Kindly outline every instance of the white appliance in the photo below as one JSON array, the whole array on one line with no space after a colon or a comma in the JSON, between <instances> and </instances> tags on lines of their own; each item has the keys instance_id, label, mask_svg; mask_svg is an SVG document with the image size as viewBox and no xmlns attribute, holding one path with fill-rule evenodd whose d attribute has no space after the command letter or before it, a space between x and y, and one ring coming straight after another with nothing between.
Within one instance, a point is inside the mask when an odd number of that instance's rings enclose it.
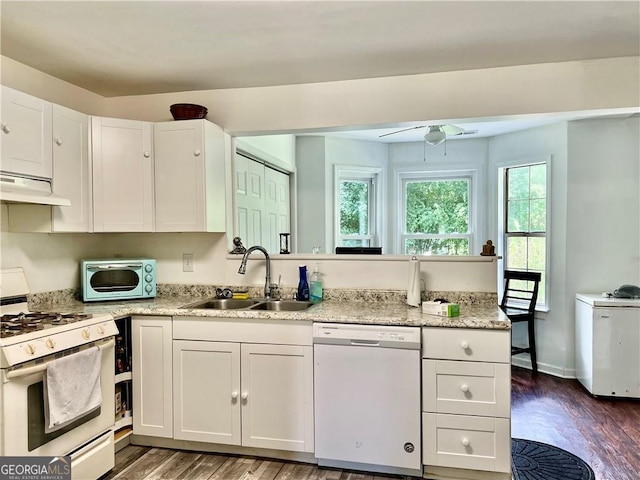
<instances>
[{"instance_id":1,"label":"white appliance","mask_svg":"<svg viewBox=\"0 0 640 480\"><path fill-rule=\"evenodd\" d=\"M320 323L313 325L314 352L315 453L319 465L368 471L422 476L421 464L420 345L420 328L386 326Z\"/></svg>"},{"instance_id":2,"label":"white appliance","mask_svg":"<svg viewBox=\"0 0 640 480\"><path fill-rule=\"evenodd\" d=\"M576 294L576 375L578 379L591 394L598 396L607 396L640 398L640 299L605 298L600 294Z\"/></svg>"},{"instance_id":3,"label":"white appliance","mask_svg":"<svg viewBox=\"0 0 640 480\"><path fill-rule=\"evenodd\" d=\"M28 286L22 268L0 270L1 287L0 362L2 381L0 389L0 456L71 456L72 479L77 480L96 479L114 467L114 447L113 434L115 403L114 396L114 337L118 331L111 315L94 315L29 312L27 305ZM78 418L64 428L49 433L45 433L44 416L45 403L43 380L49 363L59 357L73 355L84 349L98 347L101 352L100 382L102 401L100 408Z\"/></svg>"}]
</instances>

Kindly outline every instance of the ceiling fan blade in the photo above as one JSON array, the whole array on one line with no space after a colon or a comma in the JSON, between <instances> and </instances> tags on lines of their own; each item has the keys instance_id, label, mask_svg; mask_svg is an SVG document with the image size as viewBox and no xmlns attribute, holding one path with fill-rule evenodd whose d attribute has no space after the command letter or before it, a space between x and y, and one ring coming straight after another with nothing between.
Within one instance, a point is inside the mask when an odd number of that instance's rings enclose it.
<instances>
[{"instance_id":1,"label":"ceiling fan blade","mask_svg":"<svg viewBox=\"0 0 640 480\"><path fill-rule=\"evenodd\" d=\"M461 134L466 131L465 130L464 128L459 127L455 125L442 125L441 127L444 132L448 135L457 135Z\"/></svg>"},{"instance_id":2,"label":"ceiling fan blade","mask_svg":"<svg viewBox=\"0 0 640 480\"><path fill-rule=\"evenodd\" d=\"M417 126L411 127L388 133L380 135L379 136L378 138L381 138L387 136L392 135L403 132L411 130L413 130L427 127L424 125L420 125L422 126Z\"/></svg>"}]
</instances>

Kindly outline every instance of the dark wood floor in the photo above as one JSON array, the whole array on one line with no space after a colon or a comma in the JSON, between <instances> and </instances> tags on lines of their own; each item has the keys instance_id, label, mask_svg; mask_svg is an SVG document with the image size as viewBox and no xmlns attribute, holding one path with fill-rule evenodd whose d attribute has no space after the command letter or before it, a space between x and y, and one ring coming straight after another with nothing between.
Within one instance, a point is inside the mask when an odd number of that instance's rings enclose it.
<instances>
[{"instance_id":1,"label":"dark wood floor","mask_svg":"<svg viewBox=\"0 0 640 480\"><path fill-rule=\"evenodd\" d=\"M597 480L640 480L640 401L592 397L577 380L567 380L543 374L534 375L528 370L512 367L512 437L529 439L553 445L573 453L588 463L594 471Z\"/></svg>"},{"instance_id":2,"label":"dark wood floor","mask_svg":"<svg viewBox=\"0 0 640 480\"><path fill-rule=\"evenodd\" d=\"M566 380L543 374L534 375L528 370L514 367L512 374L512 437L525 438L557 446L579 456L592 466L598 480L640 480L640 402L633 400L605 399L593 398L576 380ZM311 465L251 458L132 446L128 446L116 455L116 468L103 479L142 480L200 480L388 480L395 477L321 468Z\"/></svg>"}]
</instances>

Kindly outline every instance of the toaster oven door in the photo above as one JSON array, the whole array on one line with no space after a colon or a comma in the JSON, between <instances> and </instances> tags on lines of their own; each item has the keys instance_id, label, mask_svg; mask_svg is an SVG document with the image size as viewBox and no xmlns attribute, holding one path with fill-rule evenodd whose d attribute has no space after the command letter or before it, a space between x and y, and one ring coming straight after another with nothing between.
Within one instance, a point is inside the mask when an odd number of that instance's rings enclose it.
<instances>
[{"instance_id":1,"label":"toaster oven door","mask_svg":"<svg viewBox=\"0 0 640 480\"><path fill-rule=\"evenodd\" d=\"M143 278L144 272L142 263L116 263L103 263L87 264L85 268L83 287L83 298L85 301L94 300L105 300L138 298L143 297Z\"/></svg>"}]
</instances>

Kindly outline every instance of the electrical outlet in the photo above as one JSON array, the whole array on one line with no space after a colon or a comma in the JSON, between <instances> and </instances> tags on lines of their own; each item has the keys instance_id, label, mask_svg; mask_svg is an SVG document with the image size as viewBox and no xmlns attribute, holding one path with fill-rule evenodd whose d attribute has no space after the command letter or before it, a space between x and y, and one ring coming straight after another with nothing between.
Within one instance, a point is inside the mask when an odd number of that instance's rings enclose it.
<instances>
[{"instance_id":1,"label":"electrical outlet","mask_svg":"<svg viewBox=\"0 0 640 480\"><path fill-rule=\"evenodd\" d=\"M193 272L194 270L194 255L191 253L184 253L183 256L183 272Z\"/></svg>"}]
</instances>

